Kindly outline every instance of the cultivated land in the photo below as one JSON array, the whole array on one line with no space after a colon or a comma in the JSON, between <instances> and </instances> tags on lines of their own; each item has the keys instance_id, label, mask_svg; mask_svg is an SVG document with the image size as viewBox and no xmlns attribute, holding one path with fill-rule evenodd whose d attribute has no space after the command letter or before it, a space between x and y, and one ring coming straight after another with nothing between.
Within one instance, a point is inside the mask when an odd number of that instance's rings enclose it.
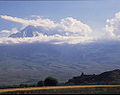
<instances>
[{"instance_id":1,"label":"cultivated land","mask_svg":"<svg viewBox=\"0 0 120 95\"><path fill-rule=\"evenodd\" d=\"M42 94L46 93L46 94L50 93L48 94L53 93L55 94L60 93L74 93L78 94L76 93L83 94L120 94L120 85L79 85L75 86L60 86L44 87L38 87L24 88L20 88L0 89L0 94Z\"/></svg>"}]
</instances>

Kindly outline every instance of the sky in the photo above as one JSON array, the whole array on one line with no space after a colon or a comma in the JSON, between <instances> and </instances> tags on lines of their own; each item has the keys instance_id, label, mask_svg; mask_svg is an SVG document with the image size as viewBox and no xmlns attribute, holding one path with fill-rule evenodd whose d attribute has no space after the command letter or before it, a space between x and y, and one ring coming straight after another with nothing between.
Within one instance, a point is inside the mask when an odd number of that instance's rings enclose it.
<instances>
[{"instance_id":1,"label":"sky","mask_svg":"<svg viewBox=\"0 0 120 95\"><path fill-rule=\"evenodd\" d=\"M0 15L2 16L6 16L15 17L23 19L33 19L33 17L38 16L42 17L42 19L49 19L55 23L60 23L62 18L63 19L64 19L68 17L72 17L71 18L81 22L89 26L93 32L89 35L96 35L94 36L104 35L105 33L106 23L107 19L111 19L115 17L115 14L120 12L120 0L85 0L80 0L78 1L0 1ZM16 21L13 21L0 17L0 37L5 36L6 36L6 33L3 33L2 29L3 30L7 30L9 31L17 29L17 31L19 31L23 25L23 23L20 23ZM107 30L110 30L110 26L109 29ZM116 26L115 24L114 26Z\"/></svg>"}]
</instances>

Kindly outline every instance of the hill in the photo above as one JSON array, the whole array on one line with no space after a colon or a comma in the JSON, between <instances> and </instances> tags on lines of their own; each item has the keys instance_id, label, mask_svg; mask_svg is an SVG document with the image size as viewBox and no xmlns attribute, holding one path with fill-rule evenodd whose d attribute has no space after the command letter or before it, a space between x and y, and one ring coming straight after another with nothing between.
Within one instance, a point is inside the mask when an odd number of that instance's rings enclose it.
<instances>
[{"instance_id":1,"label":"hill","mask_svg":"<svg viewBox=\"0 0 120 95\"><path fill-rule=\"evenodd\" d=\"M83 73L80 75L82 76L74 77L72 79L68 80L69 81L65 83L69 85L72 84L120 84L120 70L119 69L115 69L117 70L109 71L96 75L95 74L91 75L87 75Z\"/></svg>"}]
</instances>

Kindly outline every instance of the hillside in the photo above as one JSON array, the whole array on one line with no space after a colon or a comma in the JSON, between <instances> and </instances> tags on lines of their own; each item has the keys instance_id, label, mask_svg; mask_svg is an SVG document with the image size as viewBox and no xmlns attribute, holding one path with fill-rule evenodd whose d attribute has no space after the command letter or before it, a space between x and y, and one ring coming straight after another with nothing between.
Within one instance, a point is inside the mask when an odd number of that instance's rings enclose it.
<instances>
[{"instance_id":1,"label":"hillside","mask_svg":"<svg viewBox=\"0 0 120 95\"><path fill-rule=\"evenodd\" d=\"M57 45L46 43L42 43L24 44L4 45L0 45L0 77L1 75L0 81L0 85L9 85L25 83L35 83L40 80L43 79L48 76L52 76L56 77L59 81L64 82L73 77L78 75L82 72L84 72L90 74L98 74L105 71L109 70L118 69L120 68L120 57L119 59L120 53L120 44L115 42L111 43L107 42L109 43L99 43L83 44L79 44L73 45L65 44Z\"/></svg>"},{"instance_id":2,"label":"hillside","mask_svg":"<svg viewBox=\"0 0 120 95\"><path fill-rule=\"evenodd\" d=\"M89 75L82 73L81 76L73 77L72 79L68 80L69 81L65 83L68 85L73 84L120 84L120 70L119 69L115 69L117 70L109 71L96 75L94 73L93 75Z\"/></svg>"}]
</instances>

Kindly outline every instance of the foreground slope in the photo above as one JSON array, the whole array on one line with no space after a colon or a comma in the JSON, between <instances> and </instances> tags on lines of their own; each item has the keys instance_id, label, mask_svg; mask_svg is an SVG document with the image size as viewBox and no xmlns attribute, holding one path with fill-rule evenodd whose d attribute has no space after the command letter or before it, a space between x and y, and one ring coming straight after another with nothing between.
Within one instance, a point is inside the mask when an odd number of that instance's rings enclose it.
<instances>
[{"instance_id":1,"label":"foreground slope","mask_svg":"<svg viewBox=\"0 0 120 95\"><path fill-rule=\"evenodd\" d=\"M68 84L80 84L78 85L83 84L120 84L120 70L118 69L116 69L116 70L104 72L100 74L96 75L95 74L91 75L86 75L83 73L80 75L82 76L74 77L72 79L68 80L69 81L65 83Z\"/></svg>"}]
</instances>

